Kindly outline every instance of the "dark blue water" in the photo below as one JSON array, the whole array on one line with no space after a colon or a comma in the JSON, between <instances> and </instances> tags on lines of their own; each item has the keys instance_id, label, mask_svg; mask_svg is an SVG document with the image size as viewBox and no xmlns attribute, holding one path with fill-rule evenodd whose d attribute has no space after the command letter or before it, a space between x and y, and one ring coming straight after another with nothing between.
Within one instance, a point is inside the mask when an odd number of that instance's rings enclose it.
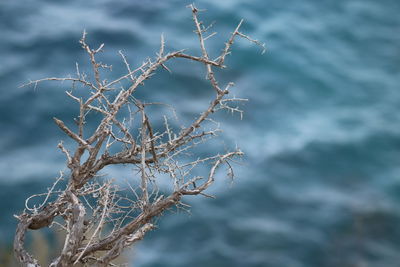
<instances>
[{"instance_id":1,"label":"dark blue water","mask_svg":"<svg viewBox=\"0 0 400 267\"><path fill-rule=\"evenodd\" d=\"M246 154L244 165L235 167L238 177L234 183L223 178L211 192L218 196L217 200L203 199L186 199L193 206L191 215L181 212L163 217L158 223L159 229L151 233L131 254L136 266L284 266L292 267L325 266L399 266L400 256L400 18L400 1L393 0L252 1L236 0L214 1L205 0L195 2L200 7L208 10L203 16L204 21L216 21L215 29L220 34L207 43L214 55L223 47L223 43L241 18L245 19L243 31L267 44L268 52L262 56L259 49L244 41L238 42L227 62L228 69L218 74L222 81L232 81L236 83L235 95L250 99L244 108L246 112L242 121L230 116L221 116L225 146L238 144ZM107 48L102 60L114 66L111 77L116 77L124 70L116 52L123 50L132 62L138 62L158 51L160 32L165 34L168 50L188 48L190 52L198 53L190 13L185 7L189 1L130 1L126 0L76 1L7 1L0 1L0 179L0 238L10 245L15 225L12 214L22 211L24 198L49 186L59 170L65 169L64 158L56 148L58 141L64 137L50 119L54 116L66 119L76 116L76 107L63 94L69 84L44 83L37 88L18 86L28 80L73 74L76 60L85 68L88 61L77 43L84 28L89 32L89 41L96 45L104 42ZM177 105L179 116L188 119L206 106L211 96L210 90L205 85L203 69L193 64L180 65L178 61L170 67L174 74L160 73L138 95L143 98Z\"/></svg>"}]
</instances>

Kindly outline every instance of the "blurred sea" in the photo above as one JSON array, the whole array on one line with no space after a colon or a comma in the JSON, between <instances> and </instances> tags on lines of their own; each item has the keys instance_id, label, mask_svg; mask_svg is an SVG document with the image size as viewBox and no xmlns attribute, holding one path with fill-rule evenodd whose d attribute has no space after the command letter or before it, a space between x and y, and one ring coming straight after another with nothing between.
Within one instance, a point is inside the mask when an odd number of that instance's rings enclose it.
<instances>
[{"instance_id":1,"label":"blurred sea","mask_svg":"<svg viewBox=\"0 0 400 267\"><path fill-rule=\"evenodd\" d=\"M191 214L182 212L165 216L158 222L158 229L150 234L131 253L136 266L150 267L163 266L248 266L283 267L358 266L400 266L400 0L304 0L300 1L258 0L226 0L222 1L200 0L195 5L208 11L201 16L205 22L216 21L215 30L220 34L208 41L207 45L215 56L222 48L223 43L242 17L246 20L242 31L267 44L268 52L262 56L260 49L244 41L237 42L227 62L229 68L218 73L221 80L236 82L235 95L251 100L244 107L246 112L241 122L238 117L224 116L223 123L225 145L232 147L237 143L246 154L244 165L236 167L238 179L233 183L223 178L210 193L217 195L217 199L186 199L192 206ZM86 55L80 49L78 41L84 28L88 33L89 41L96 46L104 41L106 51L102 57L102 61L113 65L112 77L116 77L124 71L117 50L123 50L133 65L158 51L160 34L164 32L169 50L187 48L193 53L199 53L190 13L185 7L190 1L143 0L139 1L120 0L54 1L34 0L20 1L2 0L0 5L0 250L11 247L16 221L11 215L22 211L25 197L42 192L65 165L64 157L56 148L58 141L66 138L51 120L53 116L68 120L76 115L76 107L64 94L69 84L44 83L35 88L18 86L32 79L73 74L76 60L83 68L88 67ZM213 93L204 80L204 70L193 64L176 61L176 65L169 64L173 74L159 72L137 96L178 105L179 116L187 119L193 116L207 104Z\"/></svg>"}]
</instances>

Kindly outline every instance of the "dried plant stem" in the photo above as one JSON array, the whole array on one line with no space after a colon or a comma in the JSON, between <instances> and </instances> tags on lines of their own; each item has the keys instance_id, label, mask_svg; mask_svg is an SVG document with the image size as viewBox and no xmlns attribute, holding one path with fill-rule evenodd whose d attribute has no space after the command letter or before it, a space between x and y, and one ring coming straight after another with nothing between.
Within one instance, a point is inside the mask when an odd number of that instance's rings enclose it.
<instances>
[{"instance_id":1,"label":"dried plant stem","mask_svg":"<svg viewBox=\"0 0 400 267\"><path fill-rule=\"evenodd\" d=\"M155 228L153 220L172 207L185 208L181 200L185 195L198 195L212 197L204 192L214 183L218 168L225 163L228 168L228 175L234 175L229 160L244 154L239 150L205 157L192 161L182 161L187 153L210 138L215 137L220 130L218 124L215 129L205 130L204 124L208 121L215 122L209 117L215 112L222 109L243 114L235 103L247 100L228 97L231 83L221 88L215 75L215 70L225 68L224 63L236 38L241 37L265 48L261 43L240 32L241 21L230 36L221 53L215 60L210 59L205 42L216 33L206 34L210 27L204 27L198 17L199 11L194 5L190 5L196 33L199 41L201 56L189 55L182 51L166 52L164 35L161 35L160 48L155 59L149 59L133 70L123 52L119 51L128 73L107 83L102 77L102 70L111 67L97 61L96 56L104 49L104 44L93 50L87 42L87 32L83 33L80 43L91 64L91 78L81 72L76 64L76 77L60 78L49 78L33 81L26 84L35 86L44 81L68 81L88 89L87 98L74 95L74 90L70 90L65 93L77 103L79 112L75 127L69 127L62 119L54 118L56 124L74 144L67 146L62 142L57 146L66 157L69 176L62 175L47 193L35 195L27 199L25 212L15 218L19 220L14 243L14 250L17 260L24 266L39 266L37 260L24 249L25 234L29 230L37 230L52 225L61 229L66 235L61 253L51 262L50 266L71 266L84 263L88 266L114 266L111 261L120 255L125 248L143 239L146 233ZM165 129L155 131L147 113L146 107L160 103L143 103L134 97L136 91L160 68L172 72L165 64L177 58L194 61L205 66L207 77L215 93L208 107L188 125L177 129L171 126L168 116L161 114ZM137 170L132 179L134 186L128 185L132 193L126 194L114 182L100 178L100 172L108 165L128 164ZM157 180L166 175L170 176L173 190L160 193ZM96 128L91 130L86 125L90 113L97 113L101 118ZM206 167L210 170L206 177L192 176L195 169ZM44 197L44 201L39 206L29 207L28 202L33 197ZM55 190L61 178L68 181L64 188ZM116 90L114 86L126 80L130 85ZM140 126L132 129L133 121ZM50 202L50 194L55 199ZM99 258L98 252L104 252ZM123 118L124 113L129 115Z\"/></svg>"}]
</instances>

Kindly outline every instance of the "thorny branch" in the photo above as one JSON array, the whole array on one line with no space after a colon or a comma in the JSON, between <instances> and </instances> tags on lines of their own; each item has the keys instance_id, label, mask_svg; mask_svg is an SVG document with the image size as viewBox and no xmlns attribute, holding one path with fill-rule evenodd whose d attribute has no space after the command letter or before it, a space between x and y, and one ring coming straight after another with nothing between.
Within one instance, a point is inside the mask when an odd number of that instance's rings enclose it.
<instances>
[{"instance_id":1,"label":"thorny branch","mask_svg":"<svg viewBox=\"0 0 400 267\"><path fill-rule=\"evenodd\" d=\"M226 43L220 55L212 61L204 43L216 33L207 34L210 27L205 27L198 17L200 11L194 5L190 5L196 33L199 41L201 56L189 55L182 51L166 52L164 35L161 35L160 48L154 59L149 59L133 70L122 52L119 51L128 73L110 82L101 79L102 70L111 67L98 61L96 57L104 49L104 44L93 50L86 41L87 33L83 33L80 44L89 57L92 68L92 78L81 72L76 64L76 77L58 78L49 78L33 81L26 84L35 86L44 81L71 81L74 89L77 83L88 90L87 98L75 96L73 89L65 93L79 105L79 114L76 120L77 128L70 127L62 120L54 118L56 124L75 144L72 150L67 148L62 141L57 145L66 157L69 170L69 178L62 175L47 193L35 195L27 199L26 210L20 215L15 217L19 220L14 243L15 256L23 266L39 266L37 260L24 249L25 234L29 230L36 230L46 227L60 227L65 233L65 242L59 256L51 262L50 266L72 266L79 263L96 266L110 266L112 260L119 256L124 249L142 239L146 233L154 228L154 219L172 207L183 207L182 198L186 195L198 195L209 196L204 191L213 184L218 167L226 162L229 176L233 174L229 160L244 154L239 150L202 158L192 161L187 161L186 153L197 145L206 142L210 138L216 136L220 129L204 130L204 124L213 113L224 108L231 112L243 112L234 104L245 99L228 98L231 83L221 88L215 75L215 69L223 69L226 58L237 36L259 45L264 49L264 45L239 31L243 20L237 26ZM135 92L160 68L172 72L165 64L176 58L181 58L204 64L207 76L215 95L208 107L190 124L178 130L174 128L167 116L163 113L164 129L162 133L154 130L146 109L150 104L143 103L134 97ZM100 173L107 165L129 164L139 171L134 174L130 194L126 193L113 182L101 178ZM160 193L156 180L165 175L169 176L173 185L173 191ZM93 113L100 115L101 119L94 131L86 127L88 116ZM207 177L193 176L192 171L200 165L210 167ZM33 197L46 197L39 206L28 207L28 201ZM64 189L54 189L61 178L68 181ZM123 81L127 81L130 85L125 88L116 88Z\"/></svg>"}]
</instances>

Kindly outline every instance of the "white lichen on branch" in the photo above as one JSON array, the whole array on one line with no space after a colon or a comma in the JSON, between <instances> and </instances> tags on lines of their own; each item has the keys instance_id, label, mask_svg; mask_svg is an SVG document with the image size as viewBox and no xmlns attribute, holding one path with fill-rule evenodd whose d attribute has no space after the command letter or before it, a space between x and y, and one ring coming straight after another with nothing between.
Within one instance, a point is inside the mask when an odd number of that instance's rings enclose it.
<instances>
[{"instance_id":1,"label":"white lichen on branch","mask_svg":"<svg viewBox=\"0 0 400 267\"><path fill-rule=\"evenodd\" d=\"M111 67L98 61L96 57L104 48L104 44L93 50L87 42L87 32L83 33L80 44L89 57L92 69L90 77L82 72L76 64L76 77L58 78L48 78L32 81L26 85L36 85L44 81L71 81L74 89L77 83L88 90L87 97L77 96L72 89L66 92L67 96L74 100L79 106L79 116L75 119L76 129L59 119L54 117L55 124L76 144L70 151L61 141L58 147L66 157L69 176L62 173L60 177L47 193L32 196L27 200L25 213L15 217L19 220L14 243L15 256L23 266L39 266L37 260L24 249L25 234L29 230L37 230L48 226L59 227L65 232L64 246L58 257L52 261L51 266L72 266L79 263L96 266L108 266L127 247L144 238L145 234L154 228L154 219L172 207L183 207L182 198L187 195L201 195L211 197L204 192L214 183L217 169L225 163L228 168L228 176L234 176L230 162L235 157L244 155L239 149L221 154L200 158L196 160L180 162L187 152L199 144L206 142L220 131L219 126L210 130L204 130L205 121L211 121L210 114L222 109L242 114L242 110L234 103L247 100L239 98L229 98L230 83L221 88L213 71L225 68L225 60L236 38L240 37L259 45L264 49L264 45L239 31L243 20L237 26L226 43L220 55L213 60L206 49L205 41L216 33L207 34L210 27L205 27L198 17L199 11L194 5L190 5L196 33L199 41L201 56L186 54L183 50L170 52L166 52L164 35L161 35L160 48L154 59L149 59L133 70L122 52L119 51L128 73L110 82L102 79L103 70ZM143 103L134 97L136 91L160 68L172 72L166 65L176 57L197 62L205 66L207 77L215 94L208 107L195 119L189 124L176 131L170 125L169 118L163 114L164 128L162 132L154 131L146 109L150 105L159 103ZM124 189L120 189L113 181L99 178L100 173L105 167L119 164L129 164L139 171L132 179L134 186L129 185L130 194L122 194ZM170 177L174 189L170 192L160 192L157 180L161 175ZM96 113L101 117L95 130L86 126L90 113ZM209 166L209 172L205 177L195 176L193 170L200 165ZM39 206L29 207L28 202L35 197L46 197ZM62 179L67 180L66 188L55 190L55 185ZM129 86L125 88L115 88L123 81L129 82ZM124 109L128 110L129 117L121 119ZM132 120L139 124L138 129L134 129Z\"/></svg>"}]
</instances>

